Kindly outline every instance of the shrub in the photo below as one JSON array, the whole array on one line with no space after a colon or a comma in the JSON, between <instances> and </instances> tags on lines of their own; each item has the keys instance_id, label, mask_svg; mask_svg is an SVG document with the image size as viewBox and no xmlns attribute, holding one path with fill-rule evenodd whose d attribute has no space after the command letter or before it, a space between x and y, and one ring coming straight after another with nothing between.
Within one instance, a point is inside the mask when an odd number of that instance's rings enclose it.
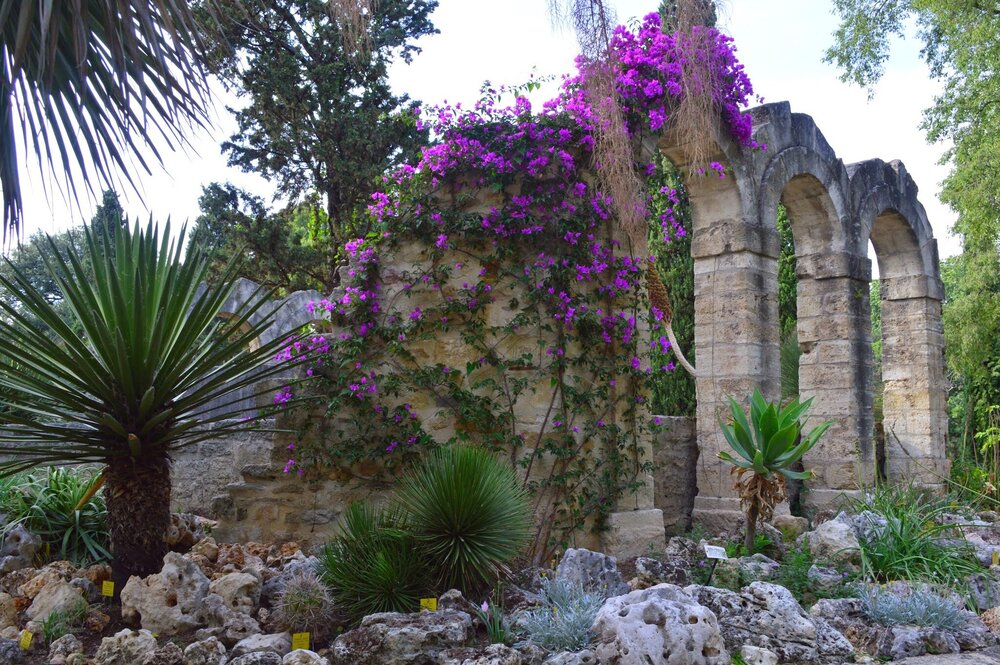
<instances>
[{"instance_id":1,"label":"shrub","mask_svg":"<svg viewBox=\"0 0 1000 665\"><path fill-rule=\"evenodd\" d=\"M275 610L277 618L282 624L293 632L316 632L331 619L333 612L333 601L330 592L314 571L304 570L296 573L288 579L278 598Z\"/></svg>"},{"instance_id":2,"label":"shrub","mask_svg":"<svg viewBox=\"0 0 1000 665\"><path fill-rule=\"evenodd\" d=\"M106 525L107 511L102 491L98 491L77 511L77 506L92 488L98 477L95 470L51 467L44 471L15 475L15 483L4 483L0 488L0 509L9 516L8 528L19 523L42 539L45 555L50 559L68 560L80 567L110 559L108 531Z\"/></svg>"},{"instance_id":3,"label":"shrub","mask_svg":"<svg viewBox=\"0 0 1000 665\"><path fill-rule=\"evenodd\" d=\"M771 518L775 506L785 499L785 479L804 480L811 478L810 471L797 471L792 468L814 446L832 423L824 422L807 433L803 432L801 421L812 402L812 398L801 403L796 399L781 407L766 400L758 388L750 398L749 417L732 397L728 398L732 419L731 423L720 422L721 431L735 456L726 451L719 452L719 457L733 465L733 471L737 478L736 486L742 505L746 510L746 533L744 545L747 551L752 551L757 521Z\"/></svg>"},{"instance_id":4,"label":"shrub","mask_svg":"<svg viewBox=\"0 0 1000 665\"><path fill-rule=\"evenodd\" d=\"M912 487L880 485L855 500L852 507L855 512L869 511L885 518L885 524L872 524L859 535L859 541L863 572L874 580L884 582L898 580L926 581L940 584L958 582L975 573L980 572L981 567L966 543L945 540L955 525L940 524L941 515L951 510L946 503Z\"/></svg>"},{"instance_id":5,"label":"shrub","mask_svg":"<svg viewBox=\"0 0 1000 665\"><path fill-rule=\"evenodd\" d=\"M426 589L424 569L415 538L407 527L403 516L396 510L383 511L365 503L354 503L345 512L341 533L321 551L319 571L320 578L331 587L335 603L355 623L368 614L389 611L410 612L418 609L420 596Z\"/></svg>"},{"instance_id":6,"label":"shrub","mask_svg":"<svg viewBox=\"0 0 1000 665\"><path fill-rule=\"evenodd\" d=\"M591 628L599 610L605 601L601 594L586 592L581 585L556 578L543 581L541 592L543 603L540 607L522 612L517 621L527 640L553 652L568 651L578 651L586 647L592 639Z\"/></svg>"},{"instance_id":7,"label":"shrub","mask_svg":"<svg viewBox=\"0 0 1000 665\"><path fill-rule=\"evenodd\" d=\"M396 496L431 568L431 579L438 589L458 588L467 593L481 588L486 582L499 576L527 543L530 534L531 514L526 494L511 468L485 449L466 446L439 449L400 483Z\"/></svg>"},{"instance_id":8,"label":"shrub","mask_svg":"<svg viewBox=\"0 0 1000 665\"><path fill-rule=\"evenodd\" d=\"M863 611L872 619L887 626L900 625L910 625L934 627L946 630L956 630L962 627L966 619L963 610L952 601L935 592L931 587L925 585L901 588L894 586L860 585L857 595L861 602Z\"/></svg>"}]
</instances>

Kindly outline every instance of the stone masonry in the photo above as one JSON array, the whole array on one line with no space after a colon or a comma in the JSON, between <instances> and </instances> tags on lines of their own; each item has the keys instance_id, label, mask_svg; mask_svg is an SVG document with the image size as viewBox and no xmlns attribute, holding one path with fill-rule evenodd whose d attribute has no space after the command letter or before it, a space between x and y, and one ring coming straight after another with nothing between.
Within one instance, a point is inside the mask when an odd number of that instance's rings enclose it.
<instances>
[{"instance_id":1,"label":"stone masonry","mask_svg":"<svg viewBox=\"0 0 1000 665\"><path fill-rule=\"evenodd\" d=\"M729 395L742 400L757 386L772 400L779 395L779 360L777 270L779 243L775 222L778 202L785 204L791 221L797 259L801 398L814 398L811 421L833 420L834 425L804 462L815 473L804 499L817 508L872 482L875 469L869 284L872 272L868 244L874 245L882 287L884 412L887 477L937 489L948 471L945 449L946 420L940 278L936 243L915 186L902 163L875 160L844 166L808 115L792 114L787 102L753 108L755 140L767 147L751 151L720 135L710 159L724 164L726 176L696 175L685 178L693 213L692 242L695 276L695 337L697 377L697 422L693 436L678 435L677 442L697 440L697 451L678 443L676 450L655 453L663 468L652 486L621 506L602 545L619 553L629 552L662 526L672 529L685 524L693 496L693 519L710 527L730 527L741 514L727 464L717 457L726 445L717 426ZM232 501L221 529L235 536L299 536L301 530L329 532L343 506L325 505L340 501L323 487L283 488L286 481L259 464L251 467L244 483L231 486ZM285 323L309 323L305 304L321 295L302 292L276 305ZM687 147L667 132L655 147L687 174L694 170ZM278 499L295 506L294 493L318 506L304 522L299 508L288 524L278 524ZM449 353L448 341L443 339L428 354ZM242 298L254 294L250 283L241 286ZM226 311L237 312L242 302L238 296Z\"/></svg>"}]
</instances>

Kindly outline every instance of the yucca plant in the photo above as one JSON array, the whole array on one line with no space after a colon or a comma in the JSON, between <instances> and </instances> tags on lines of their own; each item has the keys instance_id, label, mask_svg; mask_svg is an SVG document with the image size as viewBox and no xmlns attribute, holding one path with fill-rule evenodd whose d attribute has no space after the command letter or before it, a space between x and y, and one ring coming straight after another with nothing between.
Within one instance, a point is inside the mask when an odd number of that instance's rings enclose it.
<instances>
[{"instance_id":1,"label":"yucca plant","mask_svg":"<svg viewBox=\"0 0 1000 665\"><path fill-rule=\"evenodd\" d=\"M382 612L411 612L418 609L420 598L429 591L425 573L425 564L414 537L400 512L394 509L382 510L368 503L360 502L351 505L344 514L340 534L321 551L318 570L321 579L331 587L336 606L347 614L351 621L358 622L366 615Z\"/></svg>"},{"instance_id":2,"label":"yucca plant","mask_svg":"<svg viewBox=\"0 0 1000 665\"><path fill-rule=\"evenodd\" d=\"M114 575L119 590L130 575L144 576L158 571L167 548L163 536L170 523L170 454L178 448L257 426L237 395L251 385L260 393L268 388L265 380L288 367L268 362L291 337L283 335L256 345L273 316L260 314L268 295L258 290L244 311L224 322L217 316L233 290L238 263L235 259L217 283L202 287L208 266L202 252L194 246L183 259L184 231L173 241L168 226L161 235L151 221L144 231L140 226L114 229L115 237L86 230L84 257L71 248L61 254L49 237L46 267L62 293L62 314L15 269L12 278L0 277L0 282L21 304L16 308L0 300L0 358L15 362L0 362L0 408L0 434L0 477L41 465L101 463Z\"/></svg>"},{"instance_id":3,"label":"yucca plant","mask_svg":"<svg viewBox=\"0 0 1000 665\"><path fill-rule=\"evenodd\" d=\"M828 420L803 435L801 420L812 403L812 398L801 403L795 398L782 408L766 400L758 389L750 396L750 418L732 397L728 398L732 419L731 424L719 421L724 437L737 456L721 450L719 457L733 465L733 472L737 477L736 488L746 515L745 547L751 554L758 519L770 519L776 505L785 499L785 479L804 480L811 478L811 471L797 471L792 468L813 447L832 424Z\"/></svg>"},{"instance_id":4,"label":"yucca plant","mask_svg":"<svg viewBox=\"0 0 1000 665\"><path fill-rule=\"evenodd\" d=\"M419 466L401 481L395 495L406 514L408 523L434 571L432 577L440 589L458 588L468 595L496 578L519 553L528 540L531 526L531 515L526 493L511 468L485 449L469 446L438 448Z\"/></svg>"}]
</instances>

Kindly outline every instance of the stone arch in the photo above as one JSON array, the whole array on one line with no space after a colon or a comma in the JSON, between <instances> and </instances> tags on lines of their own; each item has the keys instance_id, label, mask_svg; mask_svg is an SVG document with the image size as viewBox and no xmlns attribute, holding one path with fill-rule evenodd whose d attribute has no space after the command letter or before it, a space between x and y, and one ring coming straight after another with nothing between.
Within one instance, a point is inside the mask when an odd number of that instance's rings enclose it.
<instances>
[{"instance_id":1,"label":"stone arch","mask_svg":"<svg viewBox=\"0 0 1000 665\"><path fill-rule=\"evenodd\" d=\"M729 465L717 457L719 452L728 448L717 425L720 416L728 412L727 395L748 395L756 386L776 396L778 388L778 334L759 313L768 312L777 317L777 273L778 239L774 229L761 224L756 205L757 185L750 153L723 132L715 137L707 160L696 162L690 144L681 143L671 131L659 137L659 152L671 160L683 176L692 212L691 253L694 265L696 379L698 460L696 465L697 493L694 502L694 516L702 522L726 523L740 513L739 500L733 491ZM712 171L698 175L712 161L723 165L726 175L722 178Z\"/></svg>"},{"instance_id":2,"label":"stone arch","mask_svg":"<svg viewBox=\"0 0 1000 665\"><path fill-rule=\"evenodd\" d=\"M859 226L859 239L866 251L869 238L875 249L881 281L883 348L883 414L886 438L885 474L889 480L908 480L924 486L940 487L949 473L945 451L947 430L946 399L947 382L943 362L944 341L941 314L943 287L940 277L937 247L925 210L917 198L917 186L899 161L870 160L850 166L852 203Z\"/></svg>"},{"instance_id":3,"label":"stone arch","mask_svg":"<svg viewBox=\"0 0 1000 665\"><path fill-rule=\"evenodd\" d=\"M804 465L815 472L807 499L812 506L823 506L870 480L873 452L871 441L871 399L866 380L869 371L858 361L870 357L868 293L871 273L870 261L856 250L855 232L850 203L850 183L847 171L809 115L792 114L787 103L765 106L754 114L769 148L755 157L764 165L760 169L759 215L762 222L774 225L779 201L785 204L792 228L796 254L798 331L800 351L799 392L802 399L814 398L810 416L812 426L828 419L834 423L823 439L804 459Z\"/></svg>"}]
</instances>

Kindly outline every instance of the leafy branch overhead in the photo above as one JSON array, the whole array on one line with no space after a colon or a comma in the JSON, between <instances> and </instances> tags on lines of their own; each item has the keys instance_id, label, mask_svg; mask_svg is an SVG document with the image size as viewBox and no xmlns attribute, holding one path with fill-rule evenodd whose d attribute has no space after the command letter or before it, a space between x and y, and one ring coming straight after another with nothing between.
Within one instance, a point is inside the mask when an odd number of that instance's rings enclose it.
<instances>
[{"instance_id":1,"label":"leafy branch overhead","mask_svg":"<svg viewBox=\"0 0 1000 665\"><path fill-rule=\"evenodd\" d=\"M21 231L23 207L19 169L28 152L34 152L40 169L61 175L68 191L77 199L81 182L89 189L97 182L110 186L120 177L134 187L137 167L150 173L150 160L161 162L161 148L187 144L186 129L208 125L210 95L202 53L214 22L197 23L191 4L183 0L39 2L0 0L0 185L5 233ZM215 0L202 3L207 18L216 17Z\"/></svg>"}]
</instances>

